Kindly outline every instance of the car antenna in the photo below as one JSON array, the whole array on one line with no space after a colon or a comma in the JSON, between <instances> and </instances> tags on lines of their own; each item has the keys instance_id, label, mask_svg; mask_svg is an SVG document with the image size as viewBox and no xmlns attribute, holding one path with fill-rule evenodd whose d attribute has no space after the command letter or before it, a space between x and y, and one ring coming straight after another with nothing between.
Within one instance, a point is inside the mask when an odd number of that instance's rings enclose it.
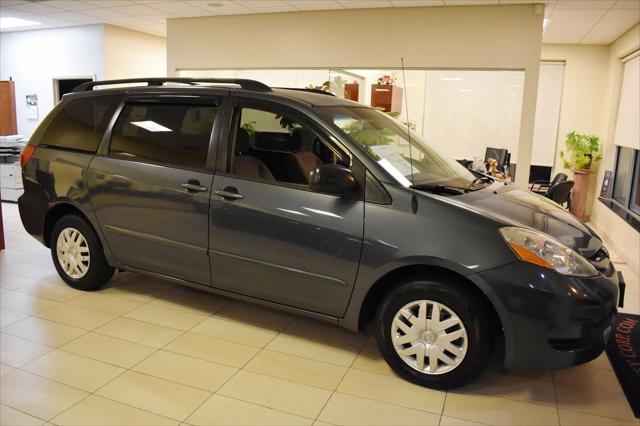
<instances>
[{"instance_id":1,"label":"car antenna","mask_svg":"<svg viewBox=\"0 0 640 426\"><path fill-rule=\"evenodd\" d=\"M404 89L405 108L406 114L407 136L408 137L409 149L410 164L411 170L411 186L412 192L411 205L413 213L417 213L418 207L417 197L415 192L414 171L411 140L410 126L408 104L408 94L405 73L404 60L401 56L401 65L403 81Z\"/></svg>"}]
</instances>

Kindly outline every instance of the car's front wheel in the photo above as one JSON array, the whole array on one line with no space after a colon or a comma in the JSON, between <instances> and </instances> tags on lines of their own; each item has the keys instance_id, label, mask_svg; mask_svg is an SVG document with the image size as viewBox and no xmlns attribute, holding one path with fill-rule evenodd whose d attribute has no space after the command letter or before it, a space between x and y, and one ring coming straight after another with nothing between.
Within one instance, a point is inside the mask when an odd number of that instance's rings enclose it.
<instances>
[{"instance_id":1,"label":"car's front wheel","mask_svg":"<svg viewBox=\"0 0 640 426\"><path fill-rule=\"evenodd\" d=\"M437 389L448 389L461 386L475 379L487 366L493 345L493 337L487 308L479 297L458 283L422 280L409 280L391 291L384 300L378 311L377 324L377 339L382 355L397 374L416 384Z\"/></svg>"},{"instance_id":2,"label":"car's front wheel","mask_svg":"<svg viewBox=\"0 0 640 426\"><path fill-rule=\"evenodd\" d=\"M59 275L67 284L74 288L88 291L98 289L111 279L115 270L108 265L99 239L92 227L81 217L74 215L63 216L53 227L51 239L51 252L54 264Z\"/></svg>"}]
</instances>

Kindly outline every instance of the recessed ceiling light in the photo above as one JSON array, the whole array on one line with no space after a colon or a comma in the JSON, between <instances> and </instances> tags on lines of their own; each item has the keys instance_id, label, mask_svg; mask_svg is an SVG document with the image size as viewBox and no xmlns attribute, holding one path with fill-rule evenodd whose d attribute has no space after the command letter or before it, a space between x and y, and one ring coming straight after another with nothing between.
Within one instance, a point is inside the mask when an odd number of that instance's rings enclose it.
<instances>
[{"instance_id":1,"label":"recessed ceiling light","mask_svg":"<svg viewBox=\"0 0 640 426\"><path fill-rule=\"evenodd\" d=\"M34 21L13 17L2 17L0 20L0 29L5 29L21 27L25 26L40 25L40 22Z\"/></svg>"},{"instance_id":2,"label":"recessed ceiling light","mask_svg":"<svg viewBox=\"0 0 640 426\"><path fill-rule=\"evenodd\" d=\"M216 8L218 7L222 7L223 5L222 3L214 2L210 3L207 3L207 6L210 7Z\"/></svg>"}]
</instances>

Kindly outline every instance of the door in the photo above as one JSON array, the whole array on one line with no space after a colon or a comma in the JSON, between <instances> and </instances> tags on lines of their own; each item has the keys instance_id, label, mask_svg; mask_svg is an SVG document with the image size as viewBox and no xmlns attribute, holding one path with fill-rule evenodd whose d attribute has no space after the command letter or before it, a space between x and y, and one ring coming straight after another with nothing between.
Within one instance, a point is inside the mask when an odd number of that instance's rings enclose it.
<instances>
[{"instance_id":1,"label":"door","mask_svg":"<svg viewBox=\"0 0 640 426\"><path fill-rule=\"evenodd\" d=\"M352 164L350 156L300 113L274 104L239 102L220 143L226 148L228 162L223 171L216 173L211 203L211 243L212 285L216 288L336 317L344 314L356 276L362 247L364 206L362 189L343 197L309 191L308 181L309 171L323 163L338 163L352 168L359 182L363 182L364 170L360 164Z\"/></svg>"},{"instance_id":2,"label":"door","mask_svg":"<svg viewBox=\"0 0 640 426\"><path fill-rule=\"evenodd\" d=\"M89 178L91 202L105 237L116 259L124 265L206 285L210 285L210 273L208 253L208 226L209 204L213 174L207 167L213 128L217 117L219 98L163 98L161 104L155 99L129 98L113 128L107 155L96 156L89 169Z\"/></svg>"}]
</instances>

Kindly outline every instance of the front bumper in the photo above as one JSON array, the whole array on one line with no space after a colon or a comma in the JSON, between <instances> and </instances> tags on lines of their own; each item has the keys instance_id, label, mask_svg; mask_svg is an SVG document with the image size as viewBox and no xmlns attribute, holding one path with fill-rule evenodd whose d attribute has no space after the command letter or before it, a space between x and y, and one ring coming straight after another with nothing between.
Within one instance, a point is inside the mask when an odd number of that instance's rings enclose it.
<instances>
[{"instance_id":1,"label":"front bumper","mask_svg":"<svg viewBox=\"0 0 640 426\"><path fill-rule=\"evenodd\" d=\"M472 278L487 294L494 304L502 323L505 336L505 368L556 369L574 366L594 359L604 350L618 303L622 299L624 284L620 287L621 275L610 265L608 276L602 275L591 278L570 277L523 262L518 262L476 274Z\"/></svg>"}]
</instances>

